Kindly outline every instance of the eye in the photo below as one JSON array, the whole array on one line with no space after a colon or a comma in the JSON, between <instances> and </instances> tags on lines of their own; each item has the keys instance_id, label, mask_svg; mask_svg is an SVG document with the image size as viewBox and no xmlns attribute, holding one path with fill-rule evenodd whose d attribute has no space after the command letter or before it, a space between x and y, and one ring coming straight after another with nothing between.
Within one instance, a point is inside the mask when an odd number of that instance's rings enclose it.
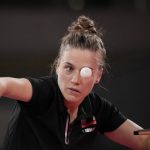
<instances>
[{"instance_id":1,"label":"eye","mask_svg":"<svg viewBox=\"0 0 150 150\"><path fill-rule=\"evenodd\" d=\"M64 67L66 72L68 72L69 73L73 71L75 69L71 66L68 66L68 65Z\"/></svg>"}]
</instances>

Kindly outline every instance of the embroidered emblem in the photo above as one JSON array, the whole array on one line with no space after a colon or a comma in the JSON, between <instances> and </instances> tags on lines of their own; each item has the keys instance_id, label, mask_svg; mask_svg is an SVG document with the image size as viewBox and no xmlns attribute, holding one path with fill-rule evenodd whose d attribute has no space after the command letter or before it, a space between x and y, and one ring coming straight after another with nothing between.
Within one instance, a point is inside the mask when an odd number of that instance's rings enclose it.
<instances>
[{"instance_id":1,"label":"embroidered emblem","mask_svg":"<svg viewBox=\"0 0 150 150\"><path fill-rule=\"evenodd\" d=\"M81 124L82 132L84 133L88 133L94 131L96 127L96 123L97 124L95 116L87 116L81 120Z\"/></svg>"}]
</instances>

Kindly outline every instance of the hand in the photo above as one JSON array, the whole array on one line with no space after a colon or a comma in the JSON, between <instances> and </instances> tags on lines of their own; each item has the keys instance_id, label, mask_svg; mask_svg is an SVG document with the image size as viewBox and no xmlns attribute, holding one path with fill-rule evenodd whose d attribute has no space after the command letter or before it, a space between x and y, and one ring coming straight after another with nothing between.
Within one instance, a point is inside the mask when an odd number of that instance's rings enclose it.
<instances>
[{"instance_id":1,"label":"hand","mask_svg":"<svg viewBox=\"0 0 150 150\"><path fill-rule=\"evenodd\" d=\"M5 89L5 85L3 80L4 79L0 78L0 97L2 97L4 93Z\"/></svg>"}]
</instances>

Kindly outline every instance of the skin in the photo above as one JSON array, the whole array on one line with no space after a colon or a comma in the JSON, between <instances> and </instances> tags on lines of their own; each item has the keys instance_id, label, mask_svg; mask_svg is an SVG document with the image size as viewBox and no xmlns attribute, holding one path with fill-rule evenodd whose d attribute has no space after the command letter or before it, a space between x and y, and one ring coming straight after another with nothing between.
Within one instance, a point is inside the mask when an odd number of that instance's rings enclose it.
<instances>
[{"instance_id":1,"label":"skin","mask_svg":"<svg viewBox=\"0 0 150 150\"><path fill-rule=\"evenodd\" d=\"M58 84L62 93L64 97L64 101L65 105L68 109L68 112L70 116L71 120L71 123L77 117L78 107L82 102L83 101L85 96L88 95L91 90L96 82L101 80L103 69L97 69L100 67L96 64L98 64L98 59L101 63L102 60L99 60L97 53L89 51L90 50L74 49L72 48L71 50L67 50L63 52L63 54L60 59L56 70L58 77ZM149 139L149 136L137 136L133 135L133 131L135 130L142 129L139 125L135 124L132 120L127 119L119 128L114 131L105 133L105 136L114 141L130 148L138 150L139 149L147 150L150 148L144 146L147 144L143 144ZM92 76L88 78L84 78L80 76L80 71L84 66L91 68L92 70Z\"/></svg>"},{"instance_id":2,"label":"skin","mask_svg":"<svg viewBox=\"0 0 150 150\"><path fill-rule=\"evenodd\" d=\"M69 114L71 119L70 120L71 122L76 118L78 110L78 107L80 104L89 93L92 89L95 83L99 81L100 81L102 74L103 69L97 69L99 68L97 64L98 62L97 63L98 58L97 53L89 51L89 50L74 49L72 48L71 50L67 50L63 52L63 54L60 59L56 70L58 77L58 84L62 93L64 97L64 101L65 105L68 109ZM81 77L80 72L80 71L83 67L87 67L91 68L92 72L92 76L88 77Z\"/></svg>"},{"instance_id":3,"label":"skin","mask_svg":"<svg viewBox=\"0 0 150 150\"><path fill-rule=\"evenodd\" d=\"M94 85L98 81L100 81L102 75L103 69L98 69L98 61L101 61L100 57L98 57L97 53L92 52L88 50L74 49L69 50L71 51L64 51L61 57L57 66L56 71L58 75L58 84L62 93L64 96L64 101L65 105L68 109L68 113L69 113L71 118L71 122L76 118L78 110L78 107L82 101L83 101L85 96L90 92ZM121 144L126 146L132 149L139 150L150 150L150 136L146 135L138 136L133 135L133 131L137 130L142 128L131 120L127 119L122 125L113 131L104 133L105 136L114 141ZM8 97L14 99L18 99L21 101L27 102L31 100L32 94L32 86L29 80L22 78L21 79L9 77L1 77L0 80L0 96ZM92 76L88 78L84 78L80 76L80 69L86 66L92 69Z\"/></svg>"},{"instance_id":4,"label":"skin","mask_svg":"<svg viewBox=\"0 0 150 150\"><path fill-rule=\"evenodd\" d=\"M58 84L62 93L63 94L65 99L65 103L69 108L78 107L80 103L84 100L85 96L87 96L92 89L97 80L99 81L101 77L102 73L102 70L98 70L96 58L96 53L88 50L72 49L73 50L68 51L64 51L63 55L61 57L56 71L58 76ZM84 66L91 68L92 70L92 76L90 77L81 77L80 75L80 71ZM83 58L84 56L84 60Z\"/></svg>"}]
</instances>

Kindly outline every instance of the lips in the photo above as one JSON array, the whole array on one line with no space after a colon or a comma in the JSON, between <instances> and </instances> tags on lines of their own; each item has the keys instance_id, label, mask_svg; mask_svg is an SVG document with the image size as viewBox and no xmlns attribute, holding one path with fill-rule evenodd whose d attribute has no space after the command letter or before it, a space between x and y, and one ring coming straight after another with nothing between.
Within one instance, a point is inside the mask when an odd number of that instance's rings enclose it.
<instances>
[{"instance_id":1,"label":"lips","mask_svg":"<svg viewBox=\"0 0 150 150\"><path fill-rule=\"evenodd\" d=\"M69 93L74 94L80 94L81 93L80 90L79 90L76 88L68 88Z\"/></svg>"}]
</instances>

